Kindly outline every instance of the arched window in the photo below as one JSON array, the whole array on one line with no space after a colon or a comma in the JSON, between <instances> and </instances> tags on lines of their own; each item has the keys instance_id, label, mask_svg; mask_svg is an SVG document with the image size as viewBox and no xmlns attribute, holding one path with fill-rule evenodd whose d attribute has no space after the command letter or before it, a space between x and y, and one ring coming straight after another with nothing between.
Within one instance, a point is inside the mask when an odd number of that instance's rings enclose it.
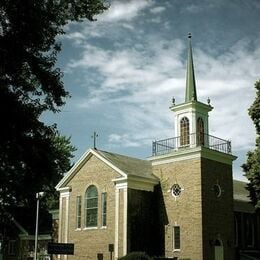
<instances>
[{"instance_id":1,"label":"arched window","mask_svg":"<svg viewBox=\"0 0 260 260\"><path fill-rule=\"evenodd\" d=\"M189 145L190 141L189 140L189 121L187 117L183 117L180 122L180 145L182 146Z\"/></svg>"},{"instance_id":2,"label":"arched window","mask_svg":"<svg viewBox=\"0 0 260 260\"><path fill-rule=\"evenodd\" d=\"M204 145L204 123L202 118L200 116L197 120L197 145Z\"/></svg>"},{"instance_id":3,"label":"arched window","mask_svg":"<svg viewBox=\"0 0 260 260\"><path fill-rule=\"evenodd\" d=\"M97 227L98 211L98 193L97 188L93 185L92 185L88 187L85 194L85 227Z\"/></svg>"},{"instance_id":4,"label":"arched window","mask_svg":"<svg viewBox=\"0 0 260 260\"><path fill-rule=\"evenodd\" d=\"M224 254L223 243L220 239L216 239L214 242L214 250L215 258L213 259L224 260Z\"/></svg>"}]
</instances>

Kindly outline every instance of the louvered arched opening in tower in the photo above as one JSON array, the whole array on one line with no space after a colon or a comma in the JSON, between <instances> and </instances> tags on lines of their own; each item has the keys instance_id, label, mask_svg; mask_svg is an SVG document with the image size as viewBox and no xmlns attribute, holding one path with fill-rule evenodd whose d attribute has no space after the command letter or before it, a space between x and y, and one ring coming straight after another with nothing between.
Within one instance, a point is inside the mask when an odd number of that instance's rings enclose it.
<instances>
[{"instance_id":1,"label":"louvered arched opening in tower","mask_svg":"<svg viewBox=\"0 0 260 260\"><path fill-rule=\"evenodd\" d=\"M189 123L189 119L187 117L183 117L180 122L180 145L182 146L186 146L190 144L190 138L189 140L190 132L189 127L190 129Z\"/></svg>"},{"instance_id":2,"label":"louvered arched opening in tower","mask_svg":"<svg viewBox=\"0 0 260 260\"><path fill-rule=\"evenodd\" d=\"M202 118L200 116L197 120L197 145L203 145L205 144L204 135L204 123Z\"/></svg>"}]
</instances>

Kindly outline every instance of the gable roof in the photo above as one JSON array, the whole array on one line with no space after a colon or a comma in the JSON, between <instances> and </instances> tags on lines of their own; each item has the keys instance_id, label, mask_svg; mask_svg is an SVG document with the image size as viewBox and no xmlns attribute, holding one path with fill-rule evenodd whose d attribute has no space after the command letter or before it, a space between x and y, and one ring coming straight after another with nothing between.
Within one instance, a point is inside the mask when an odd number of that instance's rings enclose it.
<instances>
[{"instance_id":1,"label":"gable roof","mask_svg":"<svg viewBox=\"0 0 260 260\"><path fill-rule=\"evenodd\" d=\"M14 224L23 235L33 235L35 231L35 226L36 212L30 208L26 207L21 207L17 206L10 212L6 213L10 221L12 221ZM52 218L51 214L45 209L41 208L39 210L39 229L38 231L39 235L50 234L51 234L52 228Z\"/></svg>"},{"instance_id":2,"label":"gable roof","mask_svg":"<svg viewBox=\"0 0 260 260\"><path fill-rule=\"evenodd\" d=\"M152 166L150 162L145 160L135 158L127 156L114 153L112 153L104 151L97 151L102 157L109 161L115 166L122 171L128 176L131 175L141 177L150 178L155 180L159 180L156 176L152 174Z\"/></svg>"},{"instance_id":3,"label":"gable roof","mask_svg":"<svg viewBox=\"0 0 260 260\"><path fill-rule=\"evenodd\" d=\"M251 202L249 195L249 191L247 189L247 183L242 181L234 180L233 181L233 191L234 207L234 211L242 212L253 213L255 212L255 209L252 203Z\"/></svg>"},{"instance_id":4,"label":"gable roof","mask_svg":"<svg viewBox=\"0 0 260 260\"><path fill-rule=\"evenodd\" d=\"M245 188L247 187L247 183L242 181L234 180L233 181L233 196L234 200L242 201L246 202L250 202L249 191Z\"/></svg>"},{"instance_id":5,"label":"gable roof","mask_svg":"<svg viewBox=\"0 0 260 260\"><path fill-rule=\"evenodd\" d=\"M60 190L65 187L67 183L71 180L83 165L94 155L110 167L112 168L124 178L126 179L132 176L150 180L154 182L159 182L158 178L152 174L152 164L148 161L139 159L127 156L109 152L99 150L95 149L89 149L76 163L57 185L55 189Z\"/></svg>"}]
</instances>

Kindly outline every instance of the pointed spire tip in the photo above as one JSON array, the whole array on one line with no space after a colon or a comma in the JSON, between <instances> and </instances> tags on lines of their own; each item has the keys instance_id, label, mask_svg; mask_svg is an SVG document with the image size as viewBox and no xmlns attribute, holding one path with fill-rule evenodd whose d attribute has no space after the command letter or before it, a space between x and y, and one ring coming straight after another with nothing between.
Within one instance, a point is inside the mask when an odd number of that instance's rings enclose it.
<instances>
[{"instance_id":1,"label":"pointed spire tip","mask_svg":"<svg viewBox=\"0 0 260 260\"><path fill-rule=\"evenodd\" d=\"M191 37L191 33L189 33L188 36L189 41L188 54L187 66L186 83L186 89L185 98L185 102L196 101L197 101L196 88L195 77L194 73L194 69L192 53Z\"/></svg>"}]
</instances>

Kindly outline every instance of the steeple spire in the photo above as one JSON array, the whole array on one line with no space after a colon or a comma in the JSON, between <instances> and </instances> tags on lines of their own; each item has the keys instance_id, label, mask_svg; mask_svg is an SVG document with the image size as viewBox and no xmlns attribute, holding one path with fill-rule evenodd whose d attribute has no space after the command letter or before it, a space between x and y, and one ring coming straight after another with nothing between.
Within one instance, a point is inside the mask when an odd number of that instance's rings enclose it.
<instances>
[{"instance_id":1,"label":"steeple spire","mask_svg":"<svg viewBox=\"0 0 260 260\"><path fill-rule=\"evenodd\" d=\"M185 98L185 102L196 101L197 101L196 87L194 71L193 60L192 54L191 37L192 37L190 33L188 35L189 40L188 57L187 65L186 84L186 89Z\"/></svg>"}]
</instances>

